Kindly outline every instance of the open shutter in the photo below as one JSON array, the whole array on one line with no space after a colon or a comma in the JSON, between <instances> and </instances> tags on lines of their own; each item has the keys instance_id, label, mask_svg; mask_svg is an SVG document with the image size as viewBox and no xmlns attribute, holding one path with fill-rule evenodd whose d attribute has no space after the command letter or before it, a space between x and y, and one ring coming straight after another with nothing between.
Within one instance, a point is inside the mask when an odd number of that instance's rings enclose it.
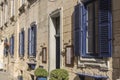
<instances>
[{"instance_id":1,"label":"open shutter","mask_svg":"<svg viewBox=\"0 0 120 80\"><path fill-rule=\"evenodd\" d=\"M24 56L24 29L21 33L21 55Z\"/></svg>"},{"instance_id":2,"label":"open shutter","mask_svg":"<svg viewBox=\"0 0 120 80\"><path fill-rule=\"evenodd\" d=\"M37 31L37 27L38 26L34 25L33 34L34 32L34 36L33 40L34 38L33 43L33 49L34 47L33 51L35 57L36 55L36 39Z\"/></svg>"},{"instance_id":3,"label":"open shutter","mask_svg":"<svg viewBox=\"0 0 120 80\"><path fill-rule=\"evenodd\" d=\"M80 56L81 50L81 16L82 8L80 4L79 4L75 6L75 10L74 23L74 50L75 56Z\"/></svg>"},{"instance_id":4,"label":"open shutter","mask_svg":"<svg viewBox=\"0 0 120 80\"><path fill-rule=\"evenodd\" d=\"M12 36L12 56L14 56L14 36Z\"/></svg>"},{"instance_id":5,"label":"open shutter","mask_svg":"<svg viewBox=\"0 0 120 80\"><path fill-rule=\"evenodd\" d=\"M32 52L31 47L32 47L32 43L31 38L32 40L31 35L31 28L29 28L28 31L28 43L29 41L28 46L28 51L29 49L28 53L29 51L29 56L32 56Z\"/></svg>"},{"instance_id":6,"label":"open shutter","mask_svg":"<svg viewBox=\"0 0 120 80\"><path fill-rule=\"evenodd\" d=\"M21 56L21 33L19 33L19 56Z\"/></svg>"},{"instance_id":7,"label":"open shutter","mask_svg":"<svg viewBox=\"0 0 120 80\"><path fill-rule=\"evenodd\" d=\"M12 38L10 36L10 54L12 57Z\"/></svg>"},{"instance_id":8,"label":"open shutter","mask_svg":"<svg viewBox=\"0 0 120 80\"><path fill-rule=\"evenodd\" d=\"M99 18L99 44L100 56L103 57L111 57L112 50L111 46L112 48L112 22L111 7L111 0L99 0L99 14L98 12Z\"/></svg>"}]
</instances>

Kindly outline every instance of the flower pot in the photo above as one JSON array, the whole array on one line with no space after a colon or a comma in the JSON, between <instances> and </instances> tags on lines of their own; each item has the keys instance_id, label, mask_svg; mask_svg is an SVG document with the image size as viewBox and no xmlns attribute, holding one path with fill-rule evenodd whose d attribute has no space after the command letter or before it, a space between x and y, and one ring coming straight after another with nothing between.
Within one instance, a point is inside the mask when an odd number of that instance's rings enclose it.
<instances>
[{"instance_id":1,"label":"flower pot","mask_svg":"<svg viewBox=\"0 0 120 80\"><path fill-rule=\"evenodd\" d=\"M35 80L47 80L47 78L45 77L37 77L37 79Z\"/></svg>"}]
</instances>

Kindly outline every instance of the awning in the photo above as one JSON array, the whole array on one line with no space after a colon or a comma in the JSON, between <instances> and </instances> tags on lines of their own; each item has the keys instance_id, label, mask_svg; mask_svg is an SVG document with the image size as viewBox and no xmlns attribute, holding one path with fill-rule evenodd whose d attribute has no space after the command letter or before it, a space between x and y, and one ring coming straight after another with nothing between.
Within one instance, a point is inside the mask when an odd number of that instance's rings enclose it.
<instances>
[{"instance_id":1,"label":"awning","mask_svg":"<svg viewBox=\"0 0 120 80\"><path fill-rule=\"evenodd\" d=\"M75 73L80 76L89 77L97 79L107 79L109 77L107 76L96 75L92 75L83 73Z\"/></svg>"}]
</instances>

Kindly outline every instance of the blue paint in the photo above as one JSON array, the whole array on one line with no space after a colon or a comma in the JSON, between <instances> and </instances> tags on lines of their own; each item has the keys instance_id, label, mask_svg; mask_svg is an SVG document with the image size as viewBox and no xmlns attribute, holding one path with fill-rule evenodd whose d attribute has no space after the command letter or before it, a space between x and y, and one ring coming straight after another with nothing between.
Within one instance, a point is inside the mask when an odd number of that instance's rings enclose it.
<instances>
[{"instance_id":1,"label":"blue paint","mask_svg":"<svg viewBox=\"0 0 120 80\"><path fill-rule=\"evenodd\" d=\"M42 77L38 77L37 80L47 80L47 78Z\"/></svg>"},{"instance_id":2,"label":"blue paint","mask_svg":"<svg viewBox=\"0 0 120 80\"><path fill-rule=\"evenodd\" d=\"M107 76L96 75L92 75L83 73L76 73L77 75L86 77L90 77L95 79L99 79L97 80L102 79L107 79L109 77Z\"/></svg>"}]
</instances>

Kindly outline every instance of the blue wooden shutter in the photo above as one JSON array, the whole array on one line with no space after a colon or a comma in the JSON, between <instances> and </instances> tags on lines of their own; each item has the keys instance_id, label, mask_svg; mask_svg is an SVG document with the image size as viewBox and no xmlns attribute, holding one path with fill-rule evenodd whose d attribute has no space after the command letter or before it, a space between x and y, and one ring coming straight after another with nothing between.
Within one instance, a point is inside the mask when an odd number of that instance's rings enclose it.
<instances>
[{"instance_id":1,"label":"blue wooden shutter","mask_svg":"<svg viewBox=\"0 0 120 80\"><path fill-rule=\"evenodd\" d=\"M14 36L12 34L12 56L14 56Z\"/></svg>"},{"instance_id":2,"label":"blue wooden shutter","mask_svg":"<svg viewBox=\"0 0 120 80\"><path fill-rule=\"evenodd\" d=\"M34 56L36 56L36 43L37 31L37 26L35 24L33 28L34 37L33 40L34 38L33 42L34 46L33 44L34 48L33 46L34 50L33 48Z\"/></svg>"},{"instance_id":3,"label":"blue wooden shutter","mask_svg":"<svg viewBox=\"0 0 120 80\"><path fill-rule=\"evenodd\" d=\"M82 57L86 57L86 32L87 28L86 30L87 26L87 18L88 10L86 10L85 5L82 5L82 32L83 30L82 37L82 51L81 55Z\"/></svg>"},{"instance_id":4,"label":"blue wooden shutter","mask_svg":"<svg viewBox=\"0 0 120 80\"><path fill-rule=\"evenodd\" d=\"M100 56L103 57L111 57L112 49L112 39L111 41L112 37L112 22L111 7L111 0L99 0L99 14L98 12L99 16L99 44Z\"/></svg>"},{"instance_id":5,"label":"blue wooden shutter","mask_svg":"<svg viewBox=\"0 0 120 80\"><path fill-rule=\"evenodd\" d=\"M21 33L19 33L19 56L21 56Z\"/></svg>"},{"instance_id":6,"label":"blue wooden shutter","mask_svg":"<svg viewBox=\"0 0 120 80\"><path fill-rule=\"evenodd\" d=\"M81 50L81 15L82 9L80 4L79 4L75 6L75 11L74 16L75 14L74 19L74 50L75 56L80 56Z\"/></svg>"},{"instance_id":7,"label":"blue wooden shutter","mask_svg":"<svg viewBox=\"0 0 120 80\"><path fill-rule=\"evenodd\" d=\"M10 56L12 56L12 38L10 36Z\"/></svg>"},{"instance_id":8,"label":"blue wooden shutter","mask_svg":"<svg viewBox=\"0 0 120 80\"><path fill-rule=\"evenodd\" d=\"M31 52L32 43L31 38L32 40L31 35L31 28L29 28L28 31L28 51L29 49L28 53L29 51L29 56L32 56L32 50Z\"/></svg>"},{"instance_id":9,"label":"blue wooden shutter","mask_svg":"<svg viewBox=\"0 0 120 80\"><path fill-rule=\"evenodd\" d=\"M21 55L24 56L24 29L21 33Z\"/></svg>"}]
</instances>

